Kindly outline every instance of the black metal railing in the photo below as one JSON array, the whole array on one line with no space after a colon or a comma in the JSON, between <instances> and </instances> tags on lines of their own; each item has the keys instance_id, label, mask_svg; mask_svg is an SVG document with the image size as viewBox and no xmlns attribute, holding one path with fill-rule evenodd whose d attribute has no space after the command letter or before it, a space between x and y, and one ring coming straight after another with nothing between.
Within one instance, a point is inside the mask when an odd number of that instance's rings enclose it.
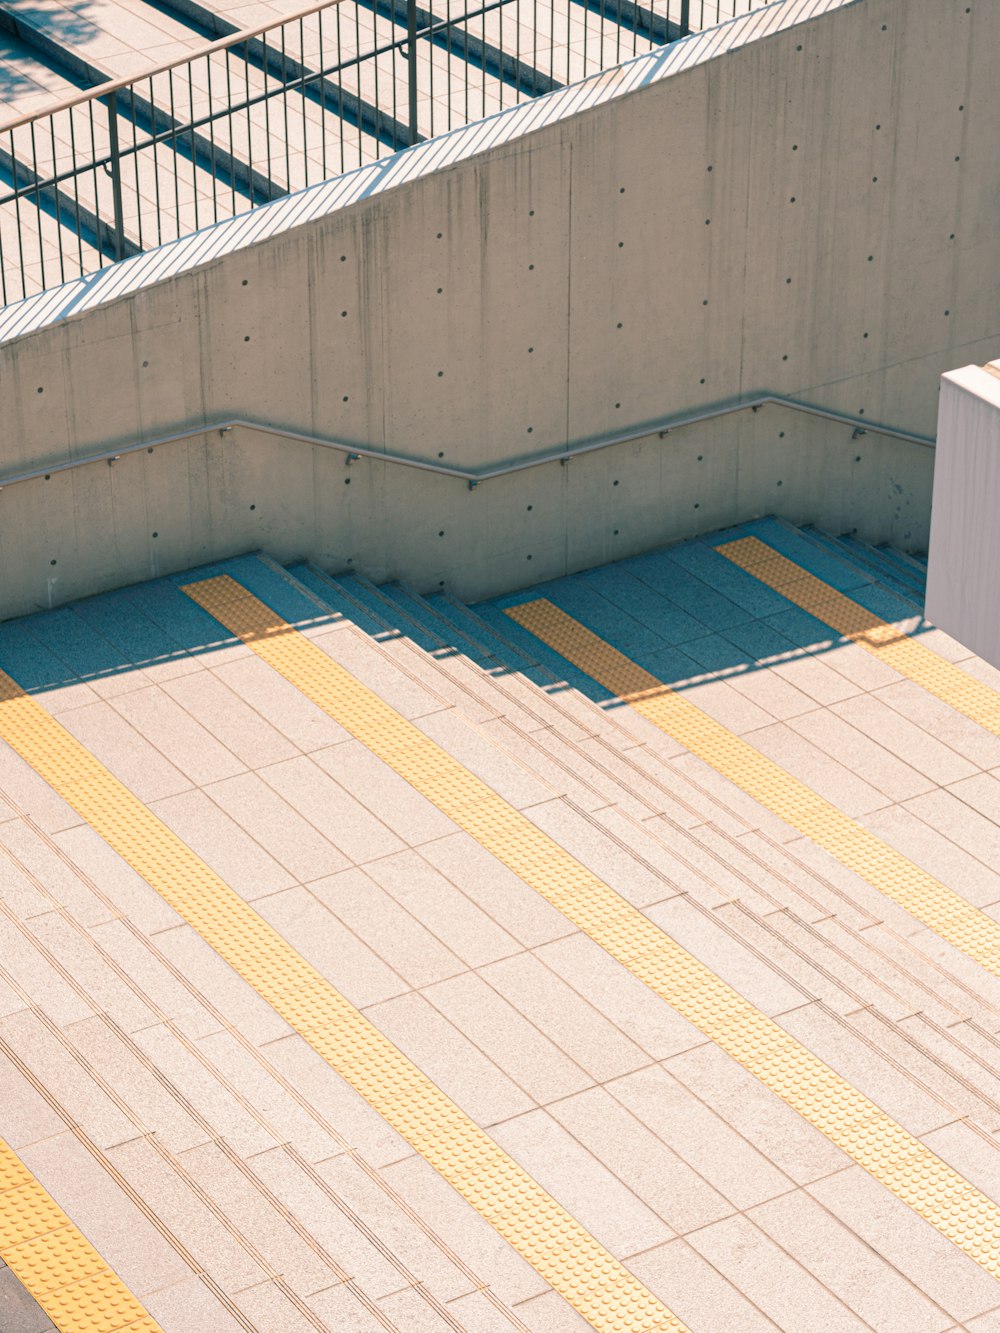
<instances>
[{"instance_id":1,"label":"black metal railing","mask_svg":"<svg viewBox=\"0 0 1000 1333\"><path fill-rule=\"evenodd\" d=\"M483 0L467 8L456 0L326 0L274 24L221 38L191 55L134 78L98 85L49 109L0 125L0 300L6 304L183 235L578 79L765 3L769 0Z\"/></svg>"}]
</instances>

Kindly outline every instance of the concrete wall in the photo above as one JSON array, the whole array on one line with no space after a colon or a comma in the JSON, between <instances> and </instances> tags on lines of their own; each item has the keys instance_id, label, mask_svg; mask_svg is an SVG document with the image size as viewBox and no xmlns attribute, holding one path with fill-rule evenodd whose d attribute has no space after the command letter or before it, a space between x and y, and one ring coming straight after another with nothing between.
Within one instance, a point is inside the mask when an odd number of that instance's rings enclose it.
<instances>
[{"instance_id":1,"label":"concrete wall","mask_svg":"<svg viewBox=\"0 0 1000 1333\"><path fill-rule=\"evenodd\" d=\"M928 618L987 661L1000 668L1000 388L1000 360L987 367L969 366L942 377L926 604Z\"/></svg>"},{"instance_id":2,"label":"concrete wall","mask_svg":"<svg viewBox=\"0 0 1000 1333\"><path fill-rule=\"evenodd\" d=\"M1000 335L1000 107L993 88L1000 10L992 0L863 0L769 35L745 19L747 43L715 59L706 33L698 63L615 97L616 72L602 76L605 104L557 119L529 134L0 345L0 452L5 473L231 414L467 467L491 465L757 390L767 389L932 435L941 373L957 363L984 359ZM7 488L0 496L2 613L12 614L250 547L454 591L469 598L511 588L761 513L776 512L916 548L926 544L933 453L770 408L469 488L381 463L345 464L336 454L237 431ZM809 13L809 0L787 0L764 11L773 29L781 11Z\"/></svg>"}]
</instances>

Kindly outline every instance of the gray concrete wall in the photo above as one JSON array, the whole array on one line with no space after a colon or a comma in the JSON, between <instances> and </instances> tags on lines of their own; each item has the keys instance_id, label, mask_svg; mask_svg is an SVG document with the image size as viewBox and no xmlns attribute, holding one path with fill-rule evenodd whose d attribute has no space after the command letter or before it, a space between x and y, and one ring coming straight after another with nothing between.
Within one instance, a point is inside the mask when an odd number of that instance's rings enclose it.
<instances>
[{"instance_id":1,"label":"gray concrete wall","mask_svg":"<svg viewBox=\"0 0 1000 1333\"><path fill-rule=\"evenodd\" d=\"M986 367L968 366L942 377L926 602L928 617L986 661L1000 667L1000 484L1000 360Z\"/></svg>"},{"instance_id":2,"label":"gray concrete wall","mask_svg":"<svg viewBox=\"0 0 1000 1333\"><path fill-rule=\"evenodd\" d=\"M0 346L0 449L5 473L232 414L470 468L514 459L762 388L932 435L941 373L957 363L985 359L1000 334L1000 119L992 66L1000 41L1000 6L985 0L865 0L763 37L526 135ZM918 549L927 542L932 452L770 408L469 488L381 463L345 464L336 454L239 431L9 487L0 494L2 613L12 614L258 545L271 551L477 597L762 513L774 512Z\"/></svg>"}]
</instances>

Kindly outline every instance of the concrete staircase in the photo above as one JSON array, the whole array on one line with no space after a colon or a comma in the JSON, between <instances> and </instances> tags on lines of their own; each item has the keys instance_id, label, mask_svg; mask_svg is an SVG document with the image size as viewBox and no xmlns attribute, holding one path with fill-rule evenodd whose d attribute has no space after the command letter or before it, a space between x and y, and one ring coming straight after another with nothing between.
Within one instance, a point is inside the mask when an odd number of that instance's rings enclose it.
<instances>
[{"instance_id":1,"label":"concrete staircase","mask_svg":"<svg viewBox=\"0 0 1000 1333\"><path fill-rule=\"evenodd\" d=\"M592 1326L387 1123L376 1091L361 1096L317 1054L317 1039L280 1016L248 965L223 960L197 907L170 900L182 852L204 866L206 900L225 918L246 903L291 956L304 959L692 1330L985 1330L1000 1304L996 1280L919 1213L921 1182L896 1197L753 1075L753 1053L736 1060L639 980L639 974L545 899L547 861L515 874L490 829L474 836L476 803L495 799L533 830L614 892L622 914L636 909L978 1188L995 1199L1000 1166L1000 979L753 796L749 777L730 780L507 614L542 597L779 768L781 780L818 795L991 920L1000 909L1000 736L803 610L798 582L787 595L741 569L717 548L750 537L907 636L992 693L997 675L920 620L923 563L897 552L769 519L470 607L436 594L250 555L0 626L0 667L44 709L24 732L0 710L0 1134L168 1333L296 1329L581 1329ZM222 577L274 620L239 638L197 604L198 588ZM52 1328L46 1290L33 1305L10 1258L0 1274L0 1325L9 1333ZM146 808L161 822L164 869L137 874L126 853L129 822ZM347 712L317 704L316 661L336 663ZM108 804L91 808L72 775L83 751ZM466 825L446 813L450 781L471 783ZM389 724L411 736L391 763L375 753ZM56 767L47 768L49 737L68 736ZM407 769L414 744L428 767Z\"/></svg>"}]
</instances>

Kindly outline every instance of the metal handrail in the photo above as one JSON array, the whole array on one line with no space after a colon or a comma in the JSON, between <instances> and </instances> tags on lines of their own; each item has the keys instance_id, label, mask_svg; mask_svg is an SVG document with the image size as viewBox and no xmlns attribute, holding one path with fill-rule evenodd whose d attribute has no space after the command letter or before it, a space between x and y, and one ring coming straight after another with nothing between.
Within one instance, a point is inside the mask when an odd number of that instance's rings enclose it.
<instances>
[{"instance_id":1,"label":"metal handrail","mask_svg":"<svg viewBox=\"0 0 1000 1333\"><path fill-rule=\"evenodd\" d=\"M345 454L347 463L366 458L466 481L471 490L485 481L555 462L565 463L576 457L657 434L662 438L674 430L747 410L756 411L763 406L774 405L853 427L853 439L871 433L893 438L925 448L935 448L934 438L849 415L774 393L764 392L751 397L656 420L630 430L540 454L527 459L489 469L475 470L463 469L286 429L244 418L225 418L145 441L108 449L66 461L0 477L0 489L22 482L44 478L104 460L111 465L123 457L216 432L224 435L239 427L298 443L327 448Z\"/></svg>"},{"instance_id":2,"label":"metal handrail","mask_svg":"<svg viewBox=\"0 0 1000 1333\"><path fill-rule=\"evenodd\" d=\"M264 33L340 4L343 0L318 0L318 2L264 24L236 32L199 47L171 61L116 80L100 83L60 102L49 105L9 122L0 122L0 132L7 133L39 120L104 97L173 70L189 65L194 61L250 40Z\"/></svg>"}]
</instances>

